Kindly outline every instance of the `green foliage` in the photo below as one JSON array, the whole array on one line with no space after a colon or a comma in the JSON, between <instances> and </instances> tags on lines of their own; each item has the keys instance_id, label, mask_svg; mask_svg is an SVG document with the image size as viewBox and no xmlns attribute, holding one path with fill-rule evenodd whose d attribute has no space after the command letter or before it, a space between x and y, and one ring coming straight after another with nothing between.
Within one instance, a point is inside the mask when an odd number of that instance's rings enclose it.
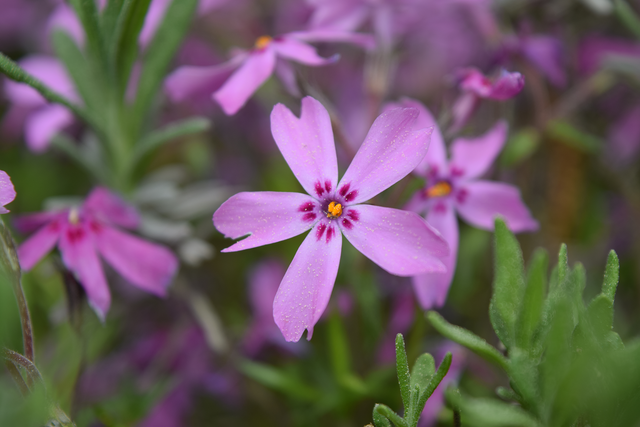
<instances>
[{"instance_id":1,"label":"green foliage","mask_svg":"<svg viewBox=\"0 0 640 427\"><path fill-rule=\"evenodd\" d=\"M464 425L479 426L571 426L575 425L612 426L636 425L640 420L640 410L633 399L638 397L637 385L640 380L640 370L637 366L639 345L626 349L619 336L612 331L614 298L618 280L618 258L612 250L609 255L601 293L586 305L582 300L587 274L580 263L569 268L566 244L561 246L556 267L551 275L549 290L546 289L547 255L542 249L535 252L525 274L519 245L502 220L498 219L495 226L495 279L490 314L494 329L506 350L508 357L471 332L448 323L434 311L426 316L440 333L503 368L509 377L511 389L500 388L497 393L502 399L518 402L518 406L493 399L475 399L464 397L454 390L449 390L446 395L450 405L461 412Z\"/></svg>"},{"instance_id":2,"label":"green foliage","mask_svg":"<svg viewBox=\"0 0 640 427\"><path fill-rule=\"evenodd\" d=\"M614 0L615 11L619 19L623 24L636 38L640 39L640 19L631 7L627 3L625 0Z\"/></svg>"},{"instance_id":3,"label":"green foliage","mask_svg":"<svg viewBox=\"0 0 640 427\"><path fill-rule=\"evenodd\" d=\"M450 368L452 357L451 353L447 353L436 371L435 362L431 355L425 353L418 357L410 373L403 335L399 333L396 337L396 364L397 376L404 408L404 418L385 405L375 404L373 412L373 422L376 427L390 427L392 422L396 427L416 427L427 400L433 393L445 376Z\"/></svg>"}]
</instances>

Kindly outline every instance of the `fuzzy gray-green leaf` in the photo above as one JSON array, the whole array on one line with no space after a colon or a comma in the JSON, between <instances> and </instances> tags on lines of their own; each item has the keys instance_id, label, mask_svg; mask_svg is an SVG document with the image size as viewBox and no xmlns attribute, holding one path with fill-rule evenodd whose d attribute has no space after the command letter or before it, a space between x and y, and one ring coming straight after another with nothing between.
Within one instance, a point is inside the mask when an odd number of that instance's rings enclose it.
<instances>
[{"instance_id":1,"label":"fuzzy gray-green leaf","mask_svg":"<svg viewBox=\"0 0 640 427\"><path fill-rule=\"evenodd\" d=\"M602 287L602 293L606 296L613 302L615 299L615 295L619 279L619 261L617 255L612 249L609 254L605 271L604 279Z\"/></svg>"},{"instance_id":2,"label":"fuzzy gray-green leaf","mask_svg":"<svg viewBox=\"0 0 640 427\"><path fill-rule=\"evenodd\" d=\"M402 400L405 410L408 410L410 403L411 388L410 383L410 376L409 369L403 336L399 333L396 337L396 364L397 376L400 388Z\"/></svg>"},{"instance_id":3,"label":"fuzzy gray-green leaf","mask_svg":"<svg viewBox=\"0 0 640 427\"><path fill-rule=\"evenodd\" d=\"M518 321L516 339L517 346L521 348L529 348L534 332L538 325L541 319L546 289L546 282L548 258L546 251L538 249L534 254L528 270L526 288Z\"/></svg>"}]
</instances>

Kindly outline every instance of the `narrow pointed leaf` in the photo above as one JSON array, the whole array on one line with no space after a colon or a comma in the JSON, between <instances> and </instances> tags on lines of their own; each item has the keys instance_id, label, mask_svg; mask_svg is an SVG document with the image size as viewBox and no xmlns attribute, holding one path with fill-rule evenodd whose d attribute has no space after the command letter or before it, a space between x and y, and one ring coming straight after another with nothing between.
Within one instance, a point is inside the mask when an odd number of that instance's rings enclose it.
<instances>
[{"instance_id":1,"label":"narrow pointed leaf","mask_svg":"<svg viewBox=\"0 0 640 427\"><path fill-rule=\"evenodd\" d=\"M620 20L623 24L636 38L640 39L640 19L633 9L631 8L625 0L614 0L615 11Z\"/></svg>"},{"instance_id":2,"label":"narrow pointed leaf","mask_svg":"<svg viewBox=\"0 0 640 427\"><path fill-rule=\"evenodd\" d=\"M396 366L397 374L402 400L405 410L408 410L410 402L410 376L404 340L402 334L399 333L396 337Z\"/></svg>"},{"instance_id":3,"label":"narrow pointed leaf","mask_svg":"<svg viewBox=\"0 0 640 427\"><path fill-rule=\"evenodd\" d=\"M406 421L387 406L383 404L376 404L374 407L374 411L390 420L398 427L409 427Z\"/></svg>"},{"instance_id":4,"label":"narrow pointed leaf","mask_svg":"<svg viewBox=\"0 0 640 427\"><path fill-rule=\"evenodd\" d=\"M492 346L485 340L476 335L472 332L458 326L452 325L436 312L431 311L427 313L427 318L439 333L457 343L463 345L488 361L495 364L503 369L507 370L508 366L507 360L496 348Z\"/></svg>"},{"instance_id":5,"label":"narrow pointed leaf","mask_svg":"<svg viewBox=\"0 0 640 427\"><path fill-rule=\"evenodd\" d=\"M502 402L496 399L463 397L453 389L447 389L445 395L448 403L461 411L465 421L465 425L471 425L481 427L537 427L542 426L534 418L522 409L516 406Z\"/></svg>"},{"instance_id":6,"label":"narrow pointed leaf","mask_svg":"<svg viewBox=\"0 0 640 427\"><path fill-rule=\"evenodd\" d=\"M123 94L126 89L132 67L138 54L138 38L144 22L151 0L125 0L114 29L111 55L115 63L120 86L120 90Z\"/></svg>"},{"instance_id":7,"label":"narrow pointed leaf","mask_svg":"<svg viewBox=\"0 0 640 427\"><path fill-rule=\"evenodd\" d=\"M592 300L587 309L587 313L589 320L594 332L603 339L607 333L611 331L613 324L613 303L606 295L601 294Z\"/></svg>"},{"instance_id":8,"label":"narrow pointed leaf","mask_svg":"<svg viewBox=\"0 0 640 427\"><path fill-rule=\"evenodd\" d=\"M494 248L495 258L495 272L493 294L491 301L490 312L491 321L498 336L504 345L509 348L515 344L515 328L525 291L524 272L524 264L519 243L512 232L508 229L504 221L498 218L495 222L495 244Z\"/></svg>"},{"instance_id":9,"label":"narrow pointed leaf","mask_svg":"<svg viewBox=\"0 0 640 427\"><path fill-rule=\"evenodd\" d=\"M452 354L449 352L447 352L442 362L435 373L431 378L428 384L420 396L418 407L414 409L416 411L415 418L417 420L425 405L427 401L431 396L442 381L447 373L450 367L452 359Z\"/></svg>"},{"instance_id":10,"label":"narrow pointed leaf","mask_svg":"<svg viewBox=\"0 0 640 427\"><path fill-rule=\"evenodd\" d=\"M89 55L95 58L102 68L103 72L107 72L108 62L106 46L99 24L99 14L95 0L69 0L74 9L81 23L85 33L87 41Z\"/></svg>"},{"instance_id":11,"label":"narrow pointed leaf","mask_svg":"<svg viewBox=\"0 0 640 427\"><path fill-rule=\"evenodd\" d=\"M558 257L558 262L557 269L558 278L557 285L561 287L568 276L569 272L568 261L567 246L563 243L561 246Z\"/></svg>"},{"instance_id":12,"label":"narrow pointed leaf","mask_svg":"<svg viewBox=\"0 0 640 427\"><path fill-rule=\"evenodd\" d=\"M300 400L317 402L321 397L319 392L294 378L280 370L264 364L254 362L247 360L243 360L239 365L239 369L246 375L264 385L282 392L295 399Z\"/></svg>"},{"instance_id":13,"label":"narrow pointed leaf","mask_svg":"<svg viewBox=\"0 0 640 427\"><path fill-rule=\"evenodd\" d=\"M617 255L615 251L611 250L608 257L602 289L602 294L606 296L613 302L615 299L615 295L619 279L619 261Z\"/></svg>"},{"instance_id":14,"label":"narrow pointed leaf","mask_svg":"<svg viewBox=\"0 0 640 427\"><path fill-rule=\"evenodd\" d=\"M427 386L431 378L435 372L435 362L433 356L427 353L424 353L418 357L412 368L411 373L410 386L412 390L415 386L419 386L422 392Z\"/></svg>"},{"instance_id":15,"label":"narrow pointed leaf","mask_svg":"<svg viewBox=\"0 0 640 427\"><path fill-rule=\"evenodd\" d=\"M115 28L116 28L119 17L122 11L125 0L109 0L100 17L100 26L103 38L106 42L107 49L113 45L113 37Z\"/></svg>"},{"instance_id":16,"label":"narrow pointed leaf","mask_svg":"<svg viewBox=\"0 0 640 427\"><path fill-rule=\"evenodd\" d=\"M144 56L135 103L133 109L134 123L141 123L156 95L171 61L185 36L196 10L198 0L174 0L168 8L162 21Z\"/></svg>"},{"instance_id":17,"label":"narrow pointed leaf","mask_svg":"<svg viewBox=\"0 0 640 427\"><path fill-rule=\"evenodd\" d=\"M529 348L534 332L538 325L541 319L546 289L546 281L548 258L546 251L539 249L534 254L528 270L526 287L521 310L519 315L517 327L516 342L517 346L524 349Z\"/></svg>"},{"instance_id":18,"label":"narrow pointed leaf","mask_svg":"<svg viewBox=\"0 0 640 427\"><path fill-rule=\"evenodd\" d=\"M385 416L376 411L374 407L374 409L372 412L372 416L375 427L392 427L390 422Z\"/></svg>"}]
</instances>

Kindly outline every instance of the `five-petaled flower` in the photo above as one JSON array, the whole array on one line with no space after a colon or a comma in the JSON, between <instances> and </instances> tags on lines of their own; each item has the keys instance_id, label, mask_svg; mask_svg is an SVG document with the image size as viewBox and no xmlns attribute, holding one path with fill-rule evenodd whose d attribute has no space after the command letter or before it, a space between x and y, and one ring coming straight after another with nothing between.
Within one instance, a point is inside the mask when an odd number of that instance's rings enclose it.
<instances>
[{"instance_id":1,"label":"five-petaled flower","mask_svg":"<svg viewBox=\"0 0 640 427\"><path fill-rule=\"evenodd\" d=\"M222 252L231 252L252 248L287 239L311 230L298 250L281 283L274 302L274 319L288 341L298 341L306 328L310 340L315 325L327 305L338 271L343 234L353 246L385 270L395 275L412 276L428 272L445 272L445 267L440 259L448 254L447 243L422 217L412 212L363 204L407 175L421 162L427 151L431 129L413 130L419 111L413 108L390 110L377 118L343 178L338 182L338 165L329 114L319 102L309 96L302 100L302 111L299 119L281 103L275 106L271 115L272 134L281 152L297 179L308 194L277 192L244 192L231 197L214 213L213 220L216 228L228 237L237 238L250 235Z\"/></svg>"},{"instance_id":2,"label":"five-petaled flower","mask_svg":"<svg viewBox=\"0 0 640 427\"><path fill-rule=\"evenodd\" d=\"M178 102L205 91L212 92L212 96L220 105L227 115L233 115L244 105L251 96L271 75L275 70L289 91L296 92L295 71L287 61L293 61L310 66L321 66L335 62L339 57L322 58L308 42L345 42L363 46L369 48L373 47L374 41L370 35L333 30L291 32L275 37L262 36L257 39L253 48L247 51L238 51L233 58L222 64L208 67L188 66L181 67L168 76L165 82L165 90L171 99Z\"/></svg>"},{"instance_id":3,"label":"five-petaled flower","mask_svg":"<svg viewBox=\"0 0 640 427\"><path fill-rule=\"evenodd\" d=\"M16 227L23 232L39 230L19 246L18 253L21 266L25 271L30 269L58 243L64 264L76 277L86 292L89 303L103 321L110 305L110 294L98 253L117 271L132 284L146 291L163 297L178 267L178 260L167 248L147 241L121 231L114 227L136 228L139 222L138 214L134 208L126 204L118 197L104 188L98 187L92 191L81 207L54 212L44 212L24 216L16 221Z\"/></svg>"},{"instance_id":4,"label":"five-petaled flower","mask_svg":"<svg viewBox=\"0 0 640 427\"><path fill-rule=\"evenodd\" d=\"M433 272L415 276L412 281L420 304L425 309L443 305L455 270L459 236L456 212L467 222L476 227L493 231L495 216L502 216L512 232L532 231L538 229L538 224L522 201L518 188L507 184L477 179L487 172L506 141L507 125L503 121L499 122L485 134L473 139L459 138L453 141L451 148L451 159L447 160L446 150L442 136L430 112L419 102L406 99L399 104L404 107L413 107L420 110L420 116L414 127L434 126L429 152L413 173L426 178L426 187L416 193L405 208L418 213L427 213L426 218L442 235L449 242L450 254L443 259L447 268L447 272ZM391 104L388 108L396 108L398 104Z\"/></svg>"}]
</instances>

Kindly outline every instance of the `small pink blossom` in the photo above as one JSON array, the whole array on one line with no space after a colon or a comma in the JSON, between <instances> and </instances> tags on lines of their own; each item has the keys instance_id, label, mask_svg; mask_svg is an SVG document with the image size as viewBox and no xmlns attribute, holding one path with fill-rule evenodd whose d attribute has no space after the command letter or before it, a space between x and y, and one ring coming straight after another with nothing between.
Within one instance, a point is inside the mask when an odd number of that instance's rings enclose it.
<instances>
[{"instance_id":1,"label":"small pink blossom","mask_svg":"<svg viewBox=\"0 0 640 427\"><path fill-rule=\"evenodd\" d=\"M476 138L459 138L453 141L451 148L451 158L447 159L446 149L443 138L430 112L418 101L406 99L398 104L390 104L388 108L400 106L417 108L421 113L413 129L434 125L430 149L422 162L415 169L414 173L426 179L426 187L415 194L406 208L414 212L426 213L426 220L437 229L449 244L450 254L442 259L447 268L445 272L432 272L413 276L413 286L421 306L426 309L443 305L455 271L459 238L456 212L467 222L476 227L493 231L495 216L501 216L513 232L532 231L537 229L538 225L521 199L519 190L511 185L479 179L489 169L505 143L507 135L507 124L501 120L484 135Z\"/></svg>"},{"instance_id":2,"label":"small pink blossom","mask_svg":"<svg viewBox=\"0 0 640 427\"><path fill-rule=\"evenodd\" d=\"M429 272L444 272L445 268L440 258L448 254L447 244L430 225L415 213L363 204L410 173L424 159L429 143L430 129L411 130L418 116L418 110L413 108L390 110L377 118L343 178L339 181L336 154L329 114L319 102L309 96L302 100L301 117L297 117L282 104L275 105L271 115L272 134L283 156L307 194L276 192L244 192L231 197L215 212L213 219L215 227L230 239L249 236L222 251L230 252L248 249L284 240L311 230L298 250L281 283L274 301L274 318L287 341L298 341L306 328L310 340L315 325L326 307L338 272L343 234L355 248L391 274L409 276Z\"/></svg>"},{"instance_id":3,"label":"small pink blossom","mask_svg":"<svg viewBox=\"0 0 640 427\"><path fill-rule=\"evenodd\" d=\"M524 78L519 72L509 72L503 69L497 78L491 79L475 68L469 68L458 71L457 76L459 80L459 87L462 92L452 108L454 119L453 129L458 130L466 123L476 109L479 104L481 99L490 99L503 101L511 98L518 94L524 87Z\"/></svg>"},{"instance_id":4,"label":"small pink blossom","mask_svg":"<svg viewBox=\"0 0 640 427\"><path fill-rule=\"evenodd\" d=\"M9 212L9 210L5 208L5 205L9 204L15 199L16 193L14 187L8 174L0 169L0 214L4 214Z\"/></svg>"},{"instance_id":5,"label":"small pink blossom","mask_svg":"<svg viewBox=\"0 0 640 427\"><path fill-rule=\"evenodd\" d=\"M165 91L172 100L178 102L204 92L211 92L213 97L227 115L233 115L244 105L251 96L275 71L290 91L295 91L295 73L288 60L311 66L321 66L335 62L339 57L324 58L318 55L315 49L307 42L344 42L371 47L374 41L369 35L329 30L322 31L294 32L275 37L263 36L257 39L254 47L249 51L238 50L232 59L222 64L208 67L182 66L168 76L165 82Z\"/></svg>"},{"instance_id":6,"label":"small pink blossom","mask_svg":"<svg viewBox=\"0 0 640 427\"><path fill-rule=\"evenodd\" d=\"M98 254L102 256L110 265L132 284L146 291L163 297L178 267L178 259L166 248L121 231L115 227L135 228L139 221L138 215L134 208L126 204L118 197L105 188L99 187L92 191L81 207L54 212L47 212L27 215L16 221L16 227L23 232L38 230L18 247L18 251L21 267L25 270L29 270L57 244L65 265L77 278L86 292L90 304L103 321L109 308L111 299L105 276Z\"/></svg>"}]
</instances>

